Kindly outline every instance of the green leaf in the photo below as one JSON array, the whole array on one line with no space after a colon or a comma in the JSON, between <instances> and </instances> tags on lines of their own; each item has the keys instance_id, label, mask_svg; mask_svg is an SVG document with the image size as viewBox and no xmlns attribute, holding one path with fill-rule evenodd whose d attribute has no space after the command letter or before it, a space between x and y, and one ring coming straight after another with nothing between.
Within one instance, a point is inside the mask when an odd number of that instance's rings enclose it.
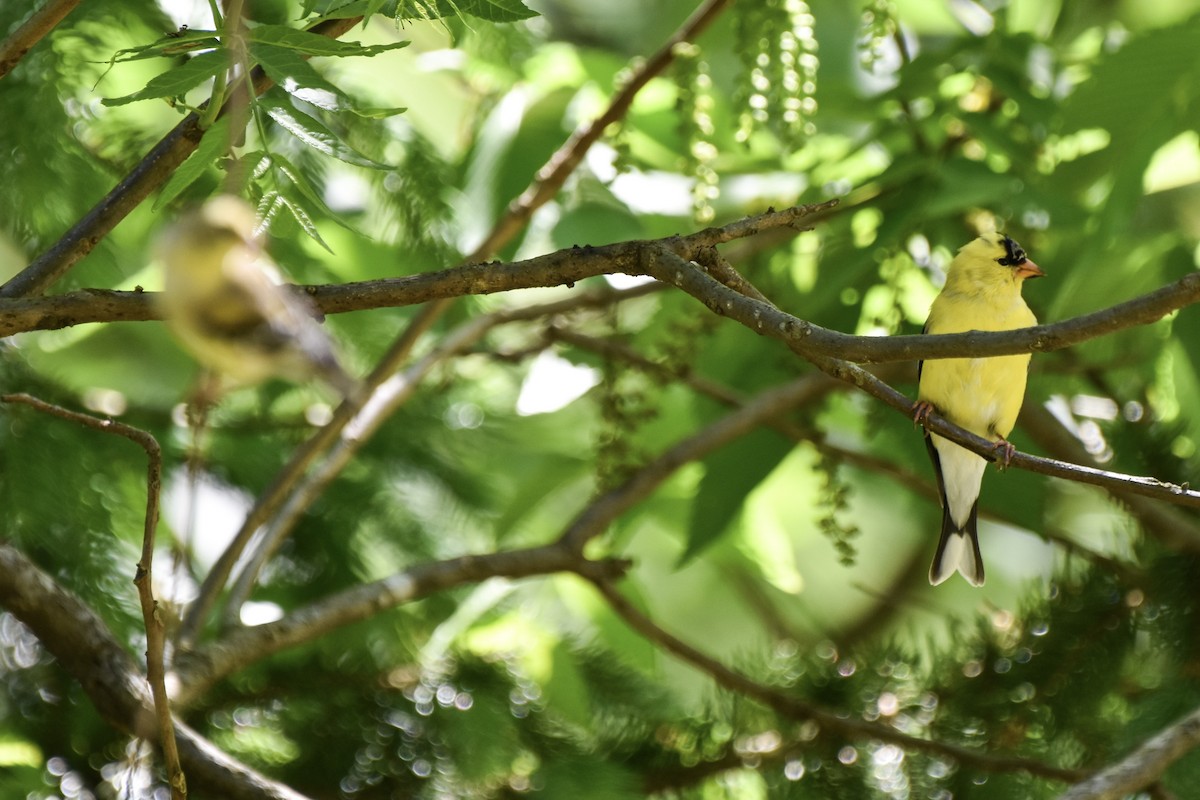
<instances>
[{"instance_id":1,"label":"green leaf","mask_svg":"<svg viewBox=\"0 0 1200 800\"><path fill-rule=\"evenodd\" d=\"M230 123L228 117L221 117L205 131L196 149L174 172L161 191L154 205L156 210L175 199L179 194L201 176L227 151L230 144Z\"/></svg>"},{"instance_id":2,"label":"green leaf","mask_svg":"<svg viewBox=\"0 0 1200 800\"><path fill-rule=\"evenodd\" d=\"M937 188L929 197L923 213L930 217L948 216L978 207L986 207L997 200L1019 193L1021 187L1019 179L1009 174L997 174L981 163L962 158L953 158L946 160L937 166Z\"/></svg>"},{"instance_id":3,"label":"green leaf","mask_svg":"<svg viewBox=\"0 0 1200 800\"><path fill-rule=\"evenodd\" d=\"M300 170L284 156L278 153L273 152L268 154L269 164L268 169L273 169L278 171L288 178L313 204L324 209L328 210L320 196L312 185ZM265 218L269 215L265 213L261 215Z\"/></svg>"},{"instance_id":4,"label":"green leaf","mask_svg":"<svg viewBox=\"0 0 1200 800\"><path fill-rule=\"evenodd\" d=\"M366 21L375 14L380 14L395 19L404 19L397 15L397 5L396 0L340 0L307 0L305 5L304 16L313 13L319 15L314 19L309 21L313 24L333 19L341 19L361 16L365 25Z\"/></svg>"},{"instance_id":5,"label":"green leaf","mask_svg":"<svg viewBox=\"0 0 1200 800\"><path fill-rule=\"evenodd\" d=\"M264 227L269 228L279 224L277 219L280 212L286 210L290 218L299 224L304 231L327 250L331 250L320 236L310 215L303 211L298 205L276 190L266 191L258 204L256 213L263 221Z\"/></svg>"},{"instance_id":6,"label":"green leaf","mask_svg":"<svg viewBox=\"0 0 1200 800\"><path fill-rule=\"evenodd\" d=\"M219 35L217 31L200 29L184 30L177 34L169 34L147 45L119 50L114 55L109 63L118 63L162 57L176 57L184 53L196 50L220 48Z\"/></svg>"},{"instance_id":7,"label":"green leaf","mask_svg":"<svg viewBox=\"0 0 1200 800\"><path fill-rule=\"evenodd\" d=\"M1172 333L1187 354L1192 369L1200 373L1200 313L1200 309L1190 308L1177 313L1171 322ZM1170 252L1164 260L1166 268L1166 278L1173 279L1181 278L1194 271L1194 262L1191 254L1185 247L1179 247Z\"/></svg>"},{"instance_id":8,"label":"green leaf","mask_svg":"<svg viewBox=\"0 0 1200 800\"><path fill-rule=\"evenodd\" d=\"M304 7L305 14L317 12L320 20L361 16L367 17L376 13L384 14L397 20L428 20L450 17L472 16L494 23L514 22L538 16L538 12L531 9L518 0L391 0L384 2L377 0L353 0L349 3L342 0L308 0Z\"/></svg>"},{"instance_id":9,"label":"green leaf","mask_svg":"<svg viewBox=\"0 0 1200 800\"><path fill-rule=\"evenodd\" d=\"M1063 131L1099 128L1107 130L1111 138L1108 147L1079 162L1074 169L1063 170L1065 177L1075 173L1078 180L1094 182L1098 174L1109 173L1113 183L1106 209L1105 228L1126 224L1143 181L1145 169L1156 150L1183 130L1200 125L1200 62L1195 57L1195 43L1200 35L1200 25L1194 20L1187 24L1153 31L1132 39L1123 48L1105 58L1066 103L1063 112Z\"/></svg>"},{"instance_id":10,"label":"green leaf","mask_svg":"<svg viewBox=\"0 0 1200 800\"><path fill-rule=\"evenodd\" d=\"M361 113L350 98L337 87L328 81L310 64L294 50L260 42L251 42L250 47L251 54L280 88L300 100L332 112L347 111ZM372 117L393 113L400 113L401 109L384 110L372 109L367 112Z\"/></svg>"},{"instance_id":11,"label":"green leaf","mask_svg":"<svg viewBox=\"0 0 1200 800\"><path fill-rule=\"evenodd\" d=\"M1200 33L1200 25L1194 20L1186 25L1153 31L1133 39L1098 65L1092 74L1067 101L1064 111L1064 129L1070 131L1091 128L1105 128L1111 133L1111 148L1117 149L1143 134L1165 115L1174 117L1189 108L1195 111L1200 64L1196 57L1196 38Z\"/></svg>"},{"instance_id":12,"label":"green leaf","mask_svg":"<svg viewBox=\"0 0 1200 800\"><path fill-rule=\"evenodd\" d=\"M400 7L420 6L427 10L433 10L435 15L441 17L466 14L495 23L513 22L534 17L537 13L528 8L519 0L432 0L405 0Z\"/></svg>"},{"instance_id":13,"label":"green leaf","mask_svg":"<svg viewBox=\"0 0 1200 800\"><path fill-rule=\"evenodd\" d=\"M366 107L368 108L356 107L353 110L356 115L365 119L383 119L401 114L408 110L407 107L381 108Z\"/></svg>"},{"instance_id":14,"label":"green leaf","mask_svg":"<svg viewBox=\"0 0 1200 800\"><path fill-rule=\"evenodd\" d=\"M158 98L178 98L204 81L213 78L229 66L228 54L223 50L216 50L195 56L179 66L153 78L141 90L119 98L104 98L101 102L107 106L118 106L142 100Z\"/></svg>"},{"instance_id":15,"label":"green leaf","mask_svg":"<svg viewBox=\"0 0 1200 800\"><path fill-rule=\"evenodd\" d=\"M290 105L269 97L265 97L258 103L275 122L305 144L321 153L354 165L376 169L389 169L388 165L375 161L360 153L345 142L322 123L314 118L299 111Z\"/></svg>"},{"instance_id":16,"label":"green leaf","mask_svg":"<svg viewBox=\"0 0 1200 800\"><path fill-rule=\"evenodd\" d=\"M376 45L364 45L358 42L345 41L284 25L261 25L252 29L250 33L251 41L270 45L299 52L309 56L345 57L354 56L373 56L380 53L407 47L409 42L405 41Z\"/></svg>"},{"instance_id":17,"label":"green leaf","mask_svg":"<svg viewBox=\"0 0 1200 800\"><path fill-rule=\"evenodd\" d=\"M280 88L301 100L330 111L341 111L350 107L349 98L339 89L327 81L304 59L291 50L253 41L249 47L253 57Z\"/></svg>"},{"instance_id":18,"label":"green leaf","mask_svg":"<svg viewBox=\"0 0 1200 800\"><path fill-rule=\"evenodd\" d=\"M300 170L285 157L277 153L268 153L267 158L270 162L263 168L263 172L273 170L286 177L304 196L315 207L321 210L323 215L349 230L353 230L329 209L320 195ZM280 210L286 209L306 234L332 254L332 248L324 241L311 217L300 207L276 191L265 193L263 200L259 204L259 214L268 225Z\"/></svg>"},{"instance_id":19,"label":"green leaf","mask_svg":"<svg viewBox=\"0 0 1200 800\"><path fill-rule=\"evenodd\" d=\"M769 475L793 447L793 443L772 430L758 429L726 446L704 460L705 474L693 505L686 550L680 558L680 564L686 563L712 544L722 535L741 508L746 496L765 478Z\"/></svg>"}]
</instances>

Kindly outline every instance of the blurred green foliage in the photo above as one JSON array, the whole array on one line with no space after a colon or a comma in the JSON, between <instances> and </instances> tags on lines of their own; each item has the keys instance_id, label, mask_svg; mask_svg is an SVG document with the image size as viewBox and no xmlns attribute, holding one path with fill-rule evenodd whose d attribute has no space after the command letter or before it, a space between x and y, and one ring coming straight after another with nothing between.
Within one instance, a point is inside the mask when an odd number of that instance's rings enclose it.
<instances>
[{"instance_id":1,"label":"blurred green foliage","mask_svg":"<svg viewBox=\"0 0 1200 800\"><path fill-rule=\"evenodd\" d=\"M678 233L796 202L843 200L811 233L728 247L734 265L782 308L819 324L855 333L917 332L953 252L983 227L1003 227L1049 274L1026 292L1040 319L1054 321L1110 305L1195 271L1200 232L1199 4L1193 0L1140 3L742 0L655 80L502 257ZM987 588L924 585L939 515L919 432L863 396L834 390L786 419L803 444L762 429L678 473L614 524L593 553L633 559L623 591L665 629L760 681L808 701L924 737L1085 770L1109 763L1200 702L1196 556L1166 550L1128 509L1094 489L1022 473L988 474L981 502ZM197 699L182 717L228 752L313 797L638 797L1037 798L1057 796L1064 784L1024 773L990 772L876 741L848 741L726 691L627 628L589 585L571 575L463 586L405 605L243 669ZM147 242L164 219L223 185L244 188L270 220L271 250L296 282L329 283L412 275L453 265L477 243L574 128L599 113L628 76L629 57L654 51L697 5L693 0L593 3L571 0L331 3L250 1L250 57L281 83L252 106L243 143L221 121L209 129L196 155L53 289L159 287ZM749 397L812 370L777 344L711 315L691 298L661 290L602 309L498 327L470 351L441 364L319 499L265 570L251 599L270 617L431 560L551 542L589 501L729 411L704 382ZM171 42L226 47L212 20L171 17L154 3L83 3L1 82L0 279L16 274L98 201L187 110L204 103L228 52L188 57ZM231 395L214 413L202 465L213 486L188 524L190 434L177 417L195 368L153 322L26 333L0 343L0 386L145 427L165 445L169 487L156 572L165 611L181 614L247 506L310 433L327 398L319 387L272 385ZM0 409L0 495L5 537L92 606L136 657L145 649L131 576L140 544L145 458L129 443L11 406ZM1162 322L1034 358L1027 406L1049 406L1109 468L1195 484L1200 428L1200 317L1188 309ZM21 623L0 612L0 795L122 797L154 767L110 728ZM367 372L416 312L399 308L334 316L327 321L357 372ZM425 354L448 332L488 311L567 297L585 286L459 300L417 347ZM335 45L284 32L299 19L377 13ZM1163 786L1185 798L1200 779L1200 758L1189 756L1168 771ZM1057 455L1044 437L1017 426L1020 449ZM902 365L885 376L912 395L916 371ZM11 30L27 9L0 3L0 30ZM615 355L593 343L614 341L635 355ZM581 389L564 395L566 376L584 374Z\"/></svg>"}]
</instances>

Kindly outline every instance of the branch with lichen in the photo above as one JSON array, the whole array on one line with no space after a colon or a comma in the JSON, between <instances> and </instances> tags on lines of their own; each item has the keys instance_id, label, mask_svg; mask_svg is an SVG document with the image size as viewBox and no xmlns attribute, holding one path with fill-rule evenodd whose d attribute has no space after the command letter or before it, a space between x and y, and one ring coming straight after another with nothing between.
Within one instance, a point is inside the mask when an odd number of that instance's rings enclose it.
<instances>
[{"instance_id":1,"label":"branch with lichen","mask_svg":"<svg viewBox=\"0 0 1200 800\"><path fill-rule=\"evenodd\" d=\"M1200 745L1200 709L1196 709L1147 740L1122 760L1078 783L1059 796L1058 800L1119 800L1144 790L1154 784L1173 763Z\"/></svg>"}]
</instances>

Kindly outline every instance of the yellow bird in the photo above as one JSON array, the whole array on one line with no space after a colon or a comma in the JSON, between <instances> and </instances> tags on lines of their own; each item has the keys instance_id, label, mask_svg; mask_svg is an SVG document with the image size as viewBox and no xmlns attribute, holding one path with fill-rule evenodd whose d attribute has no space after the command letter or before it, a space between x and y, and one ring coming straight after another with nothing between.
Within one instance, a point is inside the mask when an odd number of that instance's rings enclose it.
<instances>
[{"instance_id":1,"label":"yellow bird","mask_svg":"<svg viewBox=\"0 0 1200 800\"><path fill-rule=\"evenodd\" d=\"M358 391L359 383L340 366L332 341L318 321L318 312L303 295L284 285L275 264L262 249L257 235L255 209L236 196L220 195L184 215L165 229L156 242L156 255L164 270L164 285L159 305L165 321L181 343L203 366L238 386L253 385L274 376L302 383L317 376L347 397Z\"/></svg>"},{"instance_id":2,"label":"yellow bird","mask_svg":"<svg viewBox=\"0 0 1200 800\"><path fill-rule=\"evenodd\" d=\"M962 247L949 266L945 287L933 302L924 333L939 334L973 331L1003 331L1037 325L1037 320L1020 295L1024 280L1045 275L1012 238L990 232ZM995 357L934 359L920 364L918 401L914 408L914 421L923 421L932 410L963 429L995 442L1005 466L1015 450L1006 438L1014 426L1024 397L1030 354ZM977 534L977 506L986 459L926 430L925 438L936 475L943 512L941 535L929 574L930 583L937 586L957 570L973 586L982 586L985 575Z\"/></svg>"}]
</instances>

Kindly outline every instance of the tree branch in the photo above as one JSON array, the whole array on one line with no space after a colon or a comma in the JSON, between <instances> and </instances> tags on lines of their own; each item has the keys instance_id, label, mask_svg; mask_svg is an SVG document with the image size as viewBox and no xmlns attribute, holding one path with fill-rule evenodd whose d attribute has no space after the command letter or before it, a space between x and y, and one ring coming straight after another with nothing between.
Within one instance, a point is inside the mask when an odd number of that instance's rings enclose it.
<instances>
[{"instance_id":1,"label":"tree branch","mask_svg":"<svg viewBox=\"0 0 1200 800\"><path fill-rule=\"evenodd\" d=\"M808 402L831 389L833 385L825 375L810 374L785 385L762 393L741 407L694 435L676 444L640 469L624 483L597 498L569 524L559 540L574 551L581 551L586 543L600 534L625 511L651 494L682 465L698 459L740 437L772 418L790 409Z\"/></svg>"},{"instance_id":2,"label":"tree branch","mask_svg":"<svg viewBox=\"0 0 1200 800\"><path fill-rule=\"evenodd\" d=\"M152 567L161 488L162 458L161 448L153 436L142 430L114 421L76 412L44 402L27 394L0 395L1 402L27 405L41 412L103 432L111 433L128 439L143 449L147 456L147 499L144 519L143 548L134 579L138 592L147 639L146 661L148 682L151 688L158 723L159 737L168 774L172 800L186 800L186 781L177 749L169 700L164 681L164 630L152 589Z\"/></svg>"},{"instance_id":3,"label":"tree branch","mask_svg":"<svg viewBox=\"0 0 1200 800\"><path fill-rule=\"evenodd\" d=\"M620 243L601 247L575 247L517 262L472 263L437 271L395 278L330 285L305 286L300 289L323 314L415 305L470 295L483 295L520 289L570 285L585 279L611 273L645 274L641 266L647 246L670 246L687 260L717 244L779 228L796 228L800 220L833 205L828 203L772 211L682 237ZM51 330L89 322L140 321L162 319L156 307L156 292L87 289L54 296L5 299L0 295L0 337L36 330Z\"/></svg>"},{"instance_id":4,"label":"tree branch","mask_svg":"<svg viewBox=\"0 0 1200 800\"><path fill-rule=\"evenodd\" d=\"M640 89L674 60L677 45L697 35L709 25L727 4L729 0L707 0L653 57L635 71L630 81L613 99L604 113L571 136L538 172L530 186L513 202L470 256L468 261L482 261L508 243L526 223L536 209L552 198L608 125L623 118ZM380 386L403 365L420 336L431 328L447 309L454 298L469 293L459 290L445 295L425 297L421 300L428 303L388 350L364 383L367 388L363 398L349 399L342 404L329 424L316 436L310 439L268 490L269 502L258 501L246 524L253 520L255 529L262 524L282 500L286 491L316 457L334 444L361 407ZM232 568L245 543L238 536L206 579L197 602L190 608L181 630L181 641L194 640ZM484 281L496 265L473 264L457 268L459 275ZM572 282L561 278L550 285ZM328 287L335 292L342 287ZM413 276L418 281L424 276Z\"/></svg>"},{"instance_id":5,"label":"tree branch","mask_svg":"<svg viewBox=\"0 0 1200 800\"><path fill-rule=\"evenodd\" d=\"M717 313L726 314L754 330L782 341L827 374L850 383L910 417L914 402L858 365L840 357L832 357L797 341L792 331L795 319L766 303L729 288L707 274L699 266L664 248L651 254L648 272L660 280L672 282L700 300ZM1153 478L1128 475L1016 452L1008 464L1033 472L1151 497L1190 507L1200 508L1200 492ZM1075 323L1088 318L1105 319L1108 325L1138 324L1140 310L1164 301L1165 296L1191 297L1191 289L1176 296L1161 290L1107 310L1053 325L999 333L979 333L900 337L859 337L837 334L845 339L885 343L895 339L926 340L931 345L918 351L924 358L928 352L943 355L992 355L992 347L964 346L954 353L944 354L937 340L966 342L974 337L976 346L993 340L1000 344L1007 333L1021 339L1025 331L1062 330L1077 331L1087 327ZM995 444L949 423L937 414L929 414L924 426L990 460L995 460ZM1188 285L1200 290L1200 273L1194 273L1172 286ZM1200 540L1189 537L1178 541L1188 549L1200 552ZM1132 313L1109 313L1122 308L1133 308ZM1002 348L1003 353L1016 352Z\"/></svg>"},{"instance_id":6,"label":"tree branch","mask_svg":"<svg viewBox=\"0 0 1200 800\"><path fill-rule=\"evenodd\" d=\"M337 628L368 619L384 610L451 588L496 577L521 578L576 570L580 556L559 544L545 546L477 555L468 555L420 565L380 580L350 588L290 613L278 621L249 628L240 628L194 651L181 651L175 659L175 674L178 691L174 698L177 705L186 706L222 678L279 651L310 641ZM616 560L603 562L608 570L623 572L624 563Z\"/></svg>"},{"instance_id":7,"label":"tree branch","mask_svg":"<svg viewBox=\"0 0 1200 800\"><path fill-rule=\"evenodd\" d=\"M805 357L831 357L862 364L950 357L977 357L1058 350L1107 334L1156 321L1173 312L1200 301L1200 271L1157 290L1101 310L1059 322L1010 331L929 335L859 336L832 331L775 308L763 298L750 297L699 270L682 268L691 261L710 260L713 246L778 228L796 227L800 220L830 209L832 202L769 212L688 235L594 247L576 247L518 262L471 264L405 277L302 288L324 314L402 306L519 289L567 285L608 273L645 274L686 291L719 315L730 317L758 333L778 339ZM0 299L0 337L33 330L56 329L86 322L140 321L160 318L154 307L154 293L85 290L47 298Z\"/></svg>"},{"instance_id":8,"label":"tree branch","mask_svg":"<svg viewBox=\"0 0 1200 800\"><path fill-rule=\"evenodd\" d=\"M410 398L417 387L438 364L469 349L496 327L506 324L539 319L591 307L608 307L618 302L647 294L659 287L655 284L648 284L631 290L598 289L553 302L502 310L476 317L442 337L435 348L402 372L390 378L377 389L370 402L347 427L346 434L331 445L326 456L313 470L290 486L286 500L276 508L262 538L237 577L225 606L225 624L230 625L241 605L249 597L261 568L287 537L302 514L335 478L389 417ZM233 540L250 539L257 528L245 523Z\"/></svg>"},{"instance_id":9,"label":"tree branch","mask_svg":"<svg viewBox=\"0 0 1200 800\"><path fill-rule=\"evenodd\" d=\"M154 740L156 731L151 701L142 677L126 650L112 635L102 619L72 593L60 586L14 546L0 542L0 604L28 626L57 661L80 685L104 720L122 733ZM238 800L305 800L304 796L259 774L228 756L189 728L175 722L174 731L182 764L195 786L216 796Z\"/></svg>"},{"instance_id":10,"label":"tree branch","mask_svg":"<svg viewBox=\"0 0 1200 800\"><path fill-rule=\"evenodd\" d=\"M1114 491L1146 496L1193 508L1200 508L1200 492L1151 477L1134 476L1027 454L1016 451L1008 465L1036 473L1098 486ZM850 382L911 418L913 401L859 366L835 359L821 359L814 362L825 372ZM963 446L989 460L994 461L996 457L995 443L971 433L950 423L934 412L925 420L924 427ZM1176 546L1200 553L1200 541L1190 536L1180 536L1173 540Z\"/></svg>"},{"instance_id":11,"label":"tree branch","mask_svg":"<svg viewBox=\"0 0 1200 800\"><path fill-rule=\"evenodd\" d=\"M688 269L686 262L697 258L695 252L666 243L649 251L644 273L679 288L701 301L713 312L728 317L761 334L783 341L804 357L828 357L861 364L970 356L977 357L1053 351L1127 328L1152 323L1177 310L1200 301L1200 272L1194 272L1157 290L1109 308L1056 323L1009 331L991 332L980 331L934 335L858 336L832 331L782 311L767 302L747 296L695 268Z\"/></svg>"},{"instance_id":12,"label":"tree branch","mask_svg":"<svg viewBox=\"0 0 1200 800\"><path fill-rule=\"evenodd\" d=\"M34 46L51 31L79 4L80 0L49 0L37 10L15 31L0 44L0 79L8 74L30 50Z\"/></svg>"},{"instance_id":13,"label":"tree branch","mask_svg":"<svg viewBox=\"0 0 1200 800\"><path fill-rule=\"evenodd\" d=\"M1119 800L1143 790L1155 783L1171 764L1200 744L1200 707L1146 741L1121 761L1076 784L1060 796L1058 800Z\"/></svg>"}]
</instances>

